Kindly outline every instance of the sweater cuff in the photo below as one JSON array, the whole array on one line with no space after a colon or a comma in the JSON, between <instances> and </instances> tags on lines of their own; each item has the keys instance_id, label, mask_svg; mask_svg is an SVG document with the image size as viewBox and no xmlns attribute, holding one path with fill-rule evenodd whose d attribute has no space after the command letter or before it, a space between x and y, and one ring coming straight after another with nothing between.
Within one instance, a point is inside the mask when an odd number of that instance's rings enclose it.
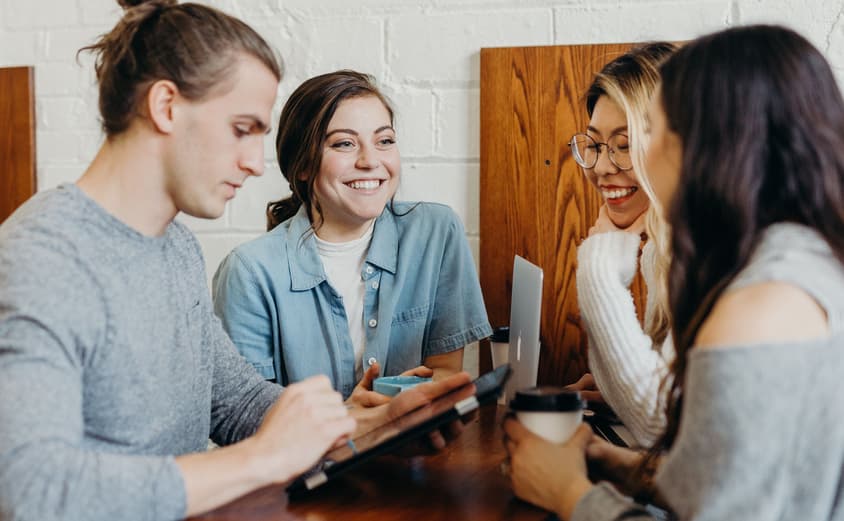
<instances>
[{"instance_id":1,"label":"sweater cuff","mask_svg":"<svg viewBox=\"0 0 844 521\"><path fill-rule=\"evenodd\" d=\"M183 519L187 513L187 507L186 486L180 469L173 456L165 458L158 477L155 481L154 501L155 519Z\"/></svg>"},{"instance_id":2,"label":"sweater cuff","mask_svg":"<svg viewBox=\"0 0 844 521\"><path fill-rule=\"evenodd\" d=\"M577 250L578 269L587 272L595 273L599 277L605 277L609 274L620 274L622 283L627 286L631 283L637 269L638 250L641 240L638 235L627 232L607 232L593 235L584 240Z\"/></svg>"},{"instance_id":3,"label":"sweater cuff","mask_svg":"<svg viewBox=\"0 0 844 521\"><path fill-rule=\"evenodd\" d=\"M601 482L595 486L580 499L572 513L571 521L601 521L632 518L637 519L643 518L647 519L651 517L645 509L630 498L619 493L613 486L606 482Z\"/></svg>"}]
</instances>

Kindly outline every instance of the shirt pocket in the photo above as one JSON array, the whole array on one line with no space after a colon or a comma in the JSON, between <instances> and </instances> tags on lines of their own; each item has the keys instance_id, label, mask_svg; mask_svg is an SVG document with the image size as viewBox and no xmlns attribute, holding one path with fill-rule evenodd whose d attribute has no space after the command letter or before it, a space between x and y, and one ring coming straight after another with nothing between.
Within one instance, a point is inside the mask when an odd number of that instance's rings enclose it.
<instances>
[{"instance_id":1,"label":"shirt pocket","mask_svg":"<svg viewBox=\"0 0 844 521\"><path fill-rule=\"evenodd\" d=\"M394 314L392 321L393 326L427 320L426 319L428 314L429 304L426 304L405 310Z\"/></svg>"},{"instance_id":2,"label":"shirt pocket","mask_svg":"<svg viewBox=\"0 0 844 521\"><path fill-rule=\"evenodd\" d=\"M423 363L424 342L426 333L428 312L430 305L427 303L422 305L400 311L393 315L389 346L388 367L386 373L394 375L413 368Z\"/></svg>"}]
</instances>

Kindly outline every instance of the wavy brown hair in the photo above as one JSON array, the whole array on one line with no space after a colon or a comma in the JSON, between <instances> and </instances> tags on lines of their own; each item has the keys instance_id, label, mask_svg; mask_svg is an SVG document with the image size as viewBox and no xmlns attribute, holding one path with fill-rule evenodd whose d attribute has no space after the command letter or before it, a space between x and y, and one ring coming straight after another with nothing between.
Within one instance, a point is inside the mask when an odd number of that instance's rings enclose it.
<instances>
[{"instance_id":1,"label":"wavy brown hair","mask_svg":"<svg viewBox=\"0 0 844 521\"><path fill-rule=\"evenodd\" d=\"M96 58L95 69L99 85L99 108L103 130L109 138L125 131L135 117L141 115L144 98L150 86L158 80L170 80L177 86L181 95L190 100L199 101L211 93L228 88L228 78L240 55L244 54L255 57L273 73L277 80L281 79L281 67L279 59L262 37L245 23L214 8L193 3L177 4L176 0L117 0L125 10L124 15L110 32L101 36L97 42L79 50L92 52Z\"/></svg>"},{"instance_id":2,"label":"wavy brown hair","mask_svg":"<svg viewBox=\"0 0 844 521\"><path fill-rule=\"evenodd\" d=\"M308 79L293 92L283 108L279 120L276 148L279 167L292 193L290 197L268 203L267 208L267 229L271 230L286 220L294 216L303 204L306 208L314 229L318 228L320 223L313 223L314 209L321 215L320 207L313 186L320 169L328 125L341 102L356 97L373 96L379 99L389 113L391 125L394 123L394 111L388 100L376 86L373 78L366 74L350 70L341 70Z\"/></svg>"},{"instance_id":3,"label":"wavy brown hair","mask_svg":"<svg viewBox=\"0 0 844 521\"><path fill-rule=\"evenodd\" d=\"M676 441L682 412L687 356L707 315L734 277L746 266L766 227L779 222L799 223L815 230L827 241L839 261L844 262L844 101L825 57L804 38L787 28L761 25L730 29L697 39L683 47L661 67L662 84L660 101L670 130L678 136L682 145L681 176L668 214L672 230L672 259L669 275L669 293L677 358L671 368L667 430L648 457L652 460Z\"/></svg>"}]
</instances>

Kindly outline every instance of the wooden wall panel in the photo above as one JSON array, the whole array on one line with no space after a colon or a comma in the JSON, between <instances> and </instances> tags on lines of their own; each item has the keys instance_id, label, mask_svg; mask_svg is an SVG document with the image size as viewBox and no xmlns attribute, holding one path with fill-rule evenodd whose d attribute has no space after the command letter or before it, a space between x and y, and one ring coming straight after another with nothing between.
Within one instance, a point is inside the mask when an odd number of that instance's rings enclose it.
<instances>
[{"instance_id":1,"label":"wooden wall panel","mask_svg":"<svg viewBox=\"0 0 844 521\"><path fill-rule=\"evenodd\" d=\"M4 221L16 208L36 192L35 145L34 75L32 67L14 67L12 68L0 68L0 224Z\"/></svg>"},{"instance_id":2,"label":"wooden wall panel","mask_svg":"<svg viewBox=\"0 0 844 521\"><path fill-rule=\"evenodd\" d=\"M602 201L573 160L567 143L572 134L585 129L588 122L582 96L597 71L608 61L627 50L630 44L587 45L481 49L481 84L480 279L492 327L509 324L513 256L517 253L545 269L541 327L542 348L538 378L540 383L566 384L574 381L587 370L587 340L582 328L576 297L576 248L597 216ZM481 373L489 369L488 346L482 344ZM634 287L640 310L643 297L643 285L639 280Z\"/></svg>"}]
</instances>

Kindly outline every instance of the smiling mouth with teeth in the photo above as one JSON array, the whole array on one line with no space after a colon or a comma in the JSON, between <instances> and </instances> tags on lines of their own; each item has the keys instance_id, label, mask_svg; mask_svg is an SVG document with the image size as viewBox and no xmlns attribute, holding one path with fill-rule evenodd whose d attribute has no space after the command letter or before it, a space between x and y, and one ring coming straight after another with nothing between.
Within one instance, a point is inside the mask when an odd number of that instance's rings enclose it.
<instances>
[{"instance_id":1,"label":"smiling mouth with teeth","mask_svg":"<svg viewBox=\"0 0 844 521\"><path fill-rule=\"evenodd\" d=\"M349 187L358 190L372 190L376 189L381 185L382 181L375 179L368 180L356 180L345 184Z\"/></svg>"},{"instance_id":2,"label":"smiling mouth with teeth","mask_svg":"<svg viewBox=\"0 0 844 521\"><path fill-rule=\"evenodd\" d=\"M634 186L634 187L621 188L609 189L602 189L601 191L605 199L618 199L626 197L631 195L636 192L638 188Z\"/></svg>"}]
</instances>

